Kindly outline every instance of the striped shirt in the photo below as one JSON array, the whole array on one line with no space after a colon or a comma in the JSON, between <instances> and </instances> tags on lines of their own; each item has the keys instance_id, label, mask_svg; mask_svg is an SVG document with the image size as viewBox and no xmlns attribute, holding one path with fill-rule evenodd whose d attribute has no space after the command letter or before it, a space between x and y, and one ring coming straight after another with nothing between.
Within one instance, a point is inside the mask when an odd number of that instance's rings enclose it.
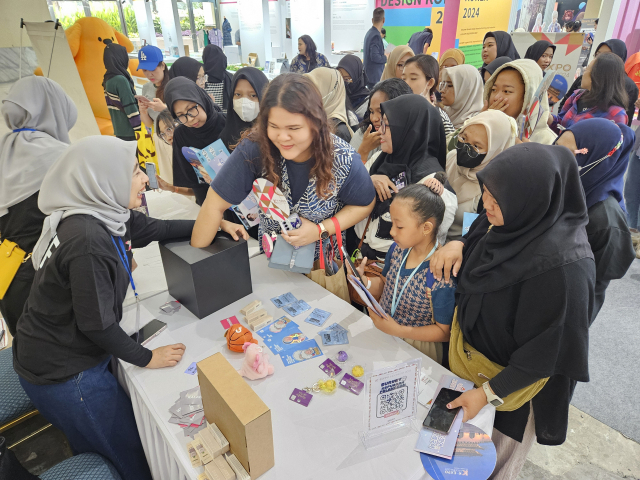
<instances>
[{"instance_id":1,"label":"striped shirt","mask_svg":"<svg viewBox=\"0 0 640 480\"><path fill-rule=\"evenodd\" d=\"M122 137L135 138L135 132L141 130L141 120L137 102L132 91L129 81L123 75L118 75L111 78L106 82L104 92L107 105L111 118L114 130L115 137Z\"/></svg>"},{"instance_id":2,"label":"striped shirt","mask_svg":"<svg viewBox=\"0 0 640 480\"><path fill-rule=\"evenodd\" d=\"M574 92L567 100L563 106L561 112L557 115L553 115L553 119L552 128L558 129L558 124L567 129L580 120L595 118L602 118L610 120L616 123L622 123L626 125L628 120L627 114L624 107L613 105L606 111L600 110L598 107L584 108L579 109L578 105L580 98L586 91L581 89Z\"/></svg>"},{"instance_id":3,"label":"striped shirt","mask_svg":"<svg viewBox=\"0 0 640 480\"><path fill-rule=\"evenodd\" d=\"M227 111L223 107L224 83L220 82L221 83L212 83L206 82L204 90L210 95L214 101L222 110L226 115Z\"/></svg>"}]
</instances>

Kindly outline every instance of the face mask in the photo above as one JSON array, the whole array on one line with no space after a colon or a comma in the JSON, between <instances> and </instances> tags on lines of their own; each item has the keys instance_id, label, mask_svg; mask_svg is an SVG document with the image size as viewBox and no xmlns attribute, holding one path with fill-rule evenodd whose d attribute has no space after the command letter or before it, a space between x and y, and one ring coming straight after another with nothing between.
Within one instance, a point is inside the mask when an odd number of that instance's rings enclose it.
<instances>
[{"instance_id":1,"label":"face mask","mask_svg":"<svg viewBox=\"0 0 640 480\"><path fill-rule=\"evenodd\" d=\"M244 122L251 122L258 116L259 112L259 103L243 97L244 98L234 99L233 102L233 109Z\"/></svg>"},{"instance_id":2,"label":"face mask","mask_svg":"<svg viewBox=\"0 0 640 480\"><path fill-rule=\"evenodd\" d=\"M471 157L468 152L473 150L473 148L470 144L459 142L458 144L460 148L457 148L457 162L458 166L465 168L474 168L480 165L485 158L487 154L479 154L474 158Z\"/></svg>"}]
</instances>

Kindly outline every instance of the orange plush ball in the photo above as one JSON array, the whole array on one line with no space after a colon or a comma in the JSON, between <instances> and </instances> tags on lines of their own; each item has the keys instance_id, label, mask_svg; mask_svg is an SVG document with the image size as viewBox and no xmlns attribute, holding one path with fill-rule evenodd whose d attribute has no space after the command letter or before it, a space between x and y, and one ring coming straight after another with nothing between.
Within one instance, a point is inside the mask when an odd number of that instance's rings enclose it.
<instances>
[{"instance_id":1,"label":"orange plush ball","mask_svg":"<svg viewBox=\"0 0 640 480\"><path fill-rule=\"evenodd\" d=\"M252 333L246 328L240 324L236 324L231 327L227 331L225 335L227 339L227 345L230 350L236 352L243 353L244 351L243 347L246 341L247 342L258 344L258 341L254 339Z\"/></svg>"}]
</instances>

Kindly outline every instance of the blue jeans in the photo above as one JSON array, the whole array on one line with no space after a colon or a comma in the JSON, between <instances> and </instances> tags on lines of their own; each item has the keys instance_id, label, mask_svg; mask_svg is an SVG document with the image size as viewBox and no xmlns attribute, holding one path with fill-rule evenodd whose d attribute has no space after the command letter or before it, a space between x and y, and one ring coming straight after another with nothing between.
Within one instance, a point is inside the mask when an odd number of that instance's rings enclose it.
<instances>
[{"instance_id":1,"label":"blue jeans","mask_svg":"<svg viewBox=\"0 0 640 480\"><path fill-rule=\"evenodd\" d=\"M114 466L124 480L152 480L151 474L144 453L137 428L130 399L108 368L110 358L94 368L81 372L65 383L50 385L33 385L20 377L20 382L29 397L43 416L66 435L74 454L89 452L97 453L107 458Z\"/></svg>"},{"instance_id":2,"label":"blue jeans","mask_svg":"<svg viewBox=\"0 0 640 480\"><path fill-rule=\"evenodd\" d=\"M625 207L627 211L628 223L630 228L640 229L640 159L634 150L630 155L630 156L624 188L624 195Z\"/></svg>"}]
</instances>

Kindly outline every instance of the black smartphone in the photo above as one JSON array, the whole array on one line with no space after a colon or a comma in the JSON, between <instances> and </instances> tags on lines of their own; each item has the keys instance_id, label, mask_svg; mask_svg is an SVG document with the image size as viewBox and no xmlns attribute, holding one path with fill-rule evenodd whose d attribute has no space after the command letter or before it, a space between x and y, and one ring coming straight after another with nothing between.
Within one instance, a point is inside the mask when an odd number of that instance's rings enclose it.
<instances>
[{"instance_id":1,"label":"black smartphone","mask_svg":"<svg viewBox=\"0 0 640 480\"><path fill-rule=\"evenodd\" d=\"M167 328L167 323L160 321L156 319L153 319L146 325L140 329L138 333L135 333L130 336L132 339L143 346Z\"/></svg>"},{"instance_id":2,"label":"black smartphone","mask_svg":"<svg viewBox=\"0 0 640 480\"><path fill-rule=\"evenodd\" d=\"M356 268L347 252L346 248L342 245L342 250L344 258L345 258L348 263L353 276L354 276L366 287L368 282L364 282Z\"/></svg>"},{"instance_id":3,"label":"black smartphone","mask_svg":"<svg viewBox=\"0 0 640 480\"><path fill-rule=\"evenodd\" d=\"M155 164L154 164L150 162L146 162L145 167L146 165L146 173L149 179L149 187L153 189L158 189L159 187L158 182L156 176L157 172Z\"/></svg>"},{"instance_id":4,"label":"black smartphone","mask_svg":"<svg viewBox=\"0 0 640 480\"><path fill-rule=\"evenodd\" d=\"M438 431L445 434L449 433L451 427L461 407L459 407L452 409L448 409L446 405L459 397L463 392L445 388L442 388L438 394L428 414L423 422L423 426L430 429Z\"/></svg>"}]
</instances>

